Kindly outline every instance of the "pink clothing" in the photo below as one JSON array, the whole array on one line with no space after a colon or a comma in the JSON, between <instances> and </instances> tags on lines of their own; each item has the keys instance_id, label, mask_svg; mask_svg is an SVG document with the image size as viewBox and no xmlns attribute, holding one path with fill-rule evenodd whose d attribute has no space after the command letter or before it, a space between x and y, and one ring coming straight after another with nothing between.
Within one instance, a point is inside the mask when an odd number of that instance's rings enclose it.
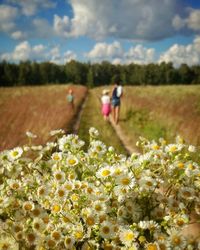
<instances>
[{"instance_id":1,"label":"pink clothing","mask_svg":"<svg viewBox=\"0 0 200 250\"><path fill-rule=\"evenodd\" d=\"M111 111L111 107L110 103L105 103L107 104L102 104L102 114L105 116L109 116L109 115Z\"/></svg>"}]
</instances>

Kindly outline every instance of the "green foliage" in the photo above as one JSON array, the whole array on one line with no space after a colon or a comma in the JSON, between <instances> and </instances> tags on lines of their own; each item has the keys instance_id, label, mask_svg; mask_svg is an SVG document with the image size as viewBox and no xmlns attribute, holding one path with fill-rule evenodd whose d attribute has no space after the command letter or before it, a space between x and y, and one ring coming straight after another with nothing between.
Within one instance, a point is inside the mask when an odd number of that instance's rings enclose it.
<instances>
[{"instance_id":1,"label":"green foliage","mask_svg":"<svg viewBox=\"0 0 200 250\"><path fill-rule=\"evenodd\" d=\"M22 62L18 64L9 63L5 61L0 62L0 86L28 85L48 84L55 83L67 83L72 82L76 84L82 84L91 87L113 84L116 78L125 85L148 85L171 84L200 84L200 66L198 65L190 67L186 64L182 64L179 68L174 68L171 62L167 63L163 62L159 64L152 63L145 65L141 65L132 63L128 65L114 65L107 61L92 64L90 63L84 63L73 60L63 65L59 65L49 62L42 62L40 63L28 61Z\"/></svg>"}]
</instances>

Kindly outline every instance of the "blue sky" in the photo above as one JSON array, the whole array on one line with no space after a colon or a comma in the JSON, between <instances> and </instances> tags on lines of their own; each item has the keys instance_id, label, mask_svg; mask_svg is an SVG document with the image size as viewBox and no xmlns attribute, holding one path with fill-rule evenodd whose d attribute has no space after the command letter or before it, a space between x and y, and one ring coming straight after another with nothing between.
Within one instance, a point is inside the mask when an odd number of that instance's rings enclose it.
<instances>
[{"instance_id":1,"label":"blue sky","mask_svg":"<svg viewBox=\"0 0 200 250\"><path fill-rule=\"evenodd\" d=\"M200 0L41 0L0 0L0 32L1 36L0 45L0 60L6 60L12 62L18 62L22 60L49 61L59 64L63 64L73 59L81 61L102 62L100 61L107 60L114 64L118 64L139 63L139 64L167 62L172 61L176 67L183 63L190 65L200 64Z\"/></svg>"}]
</instances>

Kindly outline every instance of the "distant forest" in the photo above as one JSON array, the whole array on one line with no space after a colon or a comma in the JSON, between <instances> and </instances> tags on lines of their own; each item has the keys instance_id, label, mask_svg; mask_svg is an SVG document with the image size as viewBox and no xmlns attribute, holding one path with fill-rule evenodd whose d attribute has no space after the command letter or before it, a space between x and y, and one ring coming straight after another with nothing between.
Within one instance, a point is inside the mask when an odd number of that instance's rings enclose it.
<instances>
[{"instance_id":1,"label":"distant forest","mask_svg":"<svg viewBox=\"0 0 200 250\"><path fill-rule=\"evenodd\" d=\"M200 84L200 65L192 66L190 67L186 64L181 64L179 68L175 68L172 63L167 63L163 62L159 64L152 63L144 65L134 64L134 63L127 65L114 65L107 61L104 61L100 63L84 63L73 60L63 65L59 65L49 62L43 62L39 63L30 61L21 62L18 64L11 63L4 61L0 62L0 86L15 86L34 85L57 84L72 83L86 85L89 87L93 87L112 84L116 81L120 81L125 85L147 85L192 84Z\"/></svg>"}]
</instances>

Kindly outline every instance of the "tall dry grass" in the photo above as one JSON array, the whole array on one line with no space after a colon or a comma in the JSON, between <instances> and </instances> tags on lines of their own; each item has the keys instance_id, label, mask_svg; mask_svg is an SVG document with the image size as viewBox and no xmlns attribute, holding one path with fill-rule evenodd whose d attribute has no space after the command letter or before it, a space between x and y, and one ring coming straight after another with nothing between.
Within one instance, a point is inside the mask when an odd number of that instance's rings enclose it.
<instances>
[{"instance_id":1,"label":"tall dry grass","mask_svg":"<svg viewBox=\"0 0 200 250\"><path fill-rule=\"evenodd\" d=\"M56 129L63 129L67 132L71 132L75 116L79 109L85 97L87 90L84 86L70 85L52 85L48 86L26 87L0 88L0 111L1 115L0 122L0 150L9 149L23 144L27 142L26 131L30 131L39 136L35 140L35 144L42 144L49 140L49 131ZM66 96L69 87L73 89L75 97L75 105L74 112L67 103Z\"/></svg>"}]
</instances>

